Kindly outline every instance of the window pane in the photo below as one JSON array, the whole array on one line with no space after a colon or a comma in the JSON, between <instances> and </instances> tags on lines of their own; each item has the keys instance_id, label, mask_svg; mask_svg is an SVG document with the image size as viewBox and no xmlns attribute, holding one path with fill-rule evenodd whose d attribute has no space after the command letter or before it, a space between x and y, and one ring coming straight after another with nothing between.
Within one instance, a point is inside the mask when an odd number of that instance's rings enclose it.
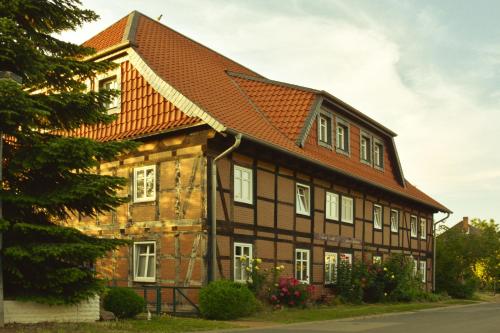
<instances>
[{"instance_id":1,"label":"window pane","mask_svg":"<svg viewBox=\"0 0 500 333\"><path fill-rule=\"evenodd\" d=\"M234 189L235 193L234 194L236 199L241 199L242 195L241 190L241 170L235 168L234 173Z\"/></svg>"},{"instance_id":2,"label":"window pane","mask_svg":"<svg viewBox=\"0 0 500 333\"><path fill-rule=\"evenodd\" d=\"M151 168L146 170L146 197L150 198L154 197L155 185L155 174L154 172L155 170Z\"/></svg>"},{"instance_id":3,"label":"window pane","mask_svg":"<svg viewBox=\"0 0 500 333\"><path fill-rule=\"evenodd\" d=\"M148 264L147 277L149 277L153 278L155 275L155 260L154 255L150 255L149 257L148 255Z\"/></svg>"},{"instance_id":4,"label":"window pane","mask_svg":"<svg viewBox=\"0 0 500 333\"><path fill-rule=\"evenodd\" d=\"M240 258L235 258L234 263L235 266L234 277L235 280L242 280L242 265L241 260L238 259Z\"/></svg>"},{"instance_id":5,"label":"window pane","mask_svg":"<svg viewBox=\"0 0 500 333\"><path fill-rule=\"evenodd\" d=\"M140 170L136 171L136 197L139 198L143 198L145 197L144 178L144 170Z\"/></svg>"}]
</instances>

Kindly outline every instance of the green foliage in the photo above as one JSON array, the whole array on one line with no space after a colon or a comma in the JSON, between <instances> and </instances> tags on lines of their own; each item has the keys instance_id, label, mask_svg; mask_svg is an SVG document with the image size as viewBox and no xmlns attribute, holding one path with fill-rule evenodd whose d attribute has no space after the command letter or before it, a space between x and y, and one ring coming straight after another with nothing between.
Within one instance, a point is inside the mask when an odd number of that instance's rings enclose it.
<instances>
[{"instance_id":1,"label":"green foliage","mask_svg":"<svg viewBox=\"0 0 500 333\"><path fill-rule=\"evenodd\" d=\"M404 255L394 254L384 264L385 279L386 283L385 292L387 300L397 302L410 302L418 299L419 295L423 292L423 288L420 274L414 274L414 263L412 258Z\"/></svg>"},{"instance_id":2,"label":"green foliage","mask_svg":"<svg viewBox=\"0 0 500 333\"><path fill-rule=\"evenodd\" d=\"M60 223L75 216L93 216L113 209L126 200L117 196L117 191L126 183L120 178L95 174L94 169L103 161L112 160L136 146L130 142L98 142L88 139L68 136L71 132L82 127L108 123L115 118L107 114L106 105L117 92L113 91L88 92L83 81L116 66L109 61L95 62L81 60L93 53L92 49L59 40L53 35L65 30L73 30L84 23L93 21L98 17L94 12L80 8L80 2L75 0L49 1L12 0L0 2L0 70L13 72L22 78L22 84L9 80L0 80L0 132L4 134L3 184L0 190L4 216L0 223L0 228L4 233L4 250L2 254L6 297L30 300L54 304L78 302L102 291L103 286L92 267L92 262L126 242L118 240L98 239L86 236L75 229L63 227Z\"/></svg>"},{"instance_id":3,"label":"green foliage","mask_svg":"<svg viewBox=\"0 0 500 333\"><path fill-rule=\"evenodd\" d=\"M238 283L226 280L219 280L210 283L200 291L200 311L205 318L211 319L226 320L233 319L249 315L255 312L257 308L257 301L255 297L245 284Z\"/></svg>"},{"instance_id":4,"label":"green foliage","mask_svg":"<svg viewBox=\"0 0 500 333\"><path fill-rule=\"evenodd\" d=\"M135 291L129 288L118 287L114 287L109 290L104 297L103 302L103 306L105 310L110 311L114 313L116 317L121 318L133 318L144 310L146 304L144 299L138 295Z\"/></svg>"},{"instance_id":5,"label":"green foliage","mask_svg":"<svg viewBox=\"0 0 500 333\"><path fill-rule=\"evenodd\" d=\"M355 303L367 302L372 303L385 301L398 302L408 302L421 299L424 300L433 298L425 293L419 275L414 275L412 259L402 255L394 254L383 264L368 264L358 261L354 262L352 265L344 261L340 262L337 269L337 278L332 287L339 298L345 302L350 303Z\"/></svg>"},{"instance_id":6,"label":"green foliage","mask_svg":"<svg viewBox=\"0 0 500 333\"><path fill-rule=\"evenodd\" d=\"M474 265L481 256L479 251L480 245L477 241L477 238L472 236L459 228L451 228L437 237L436 268L436 289L440 292L446 292L451 296L457 298L468 298L472 297L478 286L478 281L473 270Z\"/></svg>"}]
</instances>

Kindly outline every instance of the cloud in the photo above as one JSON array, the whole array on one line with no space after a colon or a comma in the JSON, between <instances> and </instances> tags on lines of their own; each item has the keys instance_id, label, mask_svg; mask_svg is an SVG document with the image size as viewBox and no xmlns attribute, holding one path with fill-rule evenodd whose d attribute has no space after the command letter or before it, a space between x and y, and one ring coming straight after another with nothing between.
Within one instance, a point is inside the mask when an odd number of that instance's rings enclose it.
<instances>
[{"instance_id":1,"label":"cloud","mask_svg":"<svg viewBox=\"0 0 500 333\"><path fill-rule=\"evenodd\" d=\"M417 3L387 1L384 6L363 2L330 1L312 4L304 1L294 1L284 7L280 1L244 2L206 1L201 4L193 0L159 2L141 2L141 11L154 17L159 13L164 13L163 22L175 29L270 78L326 90L397 132L397 143L405 174L411 182L457 212L458 216L500 217L500 208L492 207L491 196L499 198L500 186L499 157L497 145L500 122L498 107L500 96L498 85L500 51L498 47L474 42L474 48L449 26L447 13L434 6L421 6ZM121 1L118 7L94 0L85 2L100 12L106 23L85 27L86 37L81 31L64 37L82 41L118 19L117 12L124 15L138 6L139 1Z\"/></svg>"}]
</instances>

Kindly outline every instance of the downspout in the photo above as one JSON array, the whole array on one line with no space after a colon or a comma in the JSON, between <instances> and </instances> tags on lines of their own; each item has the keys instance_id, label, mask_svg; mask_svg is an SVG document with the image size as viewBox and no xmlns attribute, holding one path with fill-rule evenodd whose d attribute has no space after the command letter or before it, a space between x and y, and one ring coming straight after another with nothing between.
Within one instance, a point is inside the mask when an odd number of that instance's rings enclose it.
<instances>
[{"instance_id":1,"label":"downspout","mask_svg":"<svg viewBox=\"0 0 500 333\"><path fill-rule=\"evenodd\" d=\"M240 146L242 136L241 132L240 133L235 134L235 140L234 144L217 156L211 160L211 190L210 201L211 235L211 281L215 281L217 278L217 233L216 229L217 225L216 221L217 183L217 175L216 162Z\"/></svg>"},{"instance_id":2,"label":"downspout","mask_svg":"<svg viewBox=\"0 0 500 333\"><path fill-rule=\"evenodd\" d=\"M433 223L433 269L432 274L433 272L432 285L432 291L435 292L436 288L436 233L437 225L444 222L449 218L450 214L449 211L446 216L442 219L438 221Z\"/></svg>"}]
</instances>

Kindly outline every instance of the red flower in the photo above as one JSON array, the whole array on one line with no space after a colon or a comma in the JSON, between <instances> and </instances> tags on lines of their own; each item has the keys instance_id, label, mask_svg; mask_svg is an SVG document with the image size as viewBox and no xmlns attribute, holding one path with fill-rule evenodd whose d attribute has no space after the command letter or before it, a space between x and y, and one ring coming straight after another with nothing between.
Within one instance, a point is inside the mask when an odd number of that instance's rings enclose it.
<instances>
[{"instance_id":1,"label":"red flower","mask_svg":"<svg viewBox=\"0 0 500 333\"><path fill-rule=\"evenodd\" d=\"M276 295L272 295L271 297L271 301L275 302L277 299Z\"/></svg>"},{"instance_id":2,"label":"red flower","mask_svg":"<svg viewBox=\"0 0 500 333\"><path fill-rule=\"evenodd\" d=\"M298 290L294 292L294 294L296 297L300 297L301 294L300 291L299 292Z\"/></svg>"}]
</instances>

